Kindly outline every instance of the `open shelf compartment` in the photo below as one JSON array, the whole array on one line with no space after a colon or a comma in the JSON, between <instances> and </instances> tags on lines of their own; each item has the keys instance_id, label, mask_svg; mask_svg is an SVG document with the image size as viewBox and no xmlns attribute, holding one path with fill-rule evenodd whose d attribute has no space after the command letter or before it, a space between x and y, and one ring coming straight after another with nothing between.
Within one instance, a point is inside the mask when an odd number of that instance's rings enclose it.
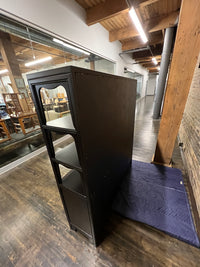
<instances>
[{"instance_id":1,"label":"open shelf compartment","mask_svg":"<svg viewBox=\"0 0 200 267\"><path fill-rule=\"evenodd\" d=\"M57 131L65 133L76 134L76 131L73 124L71 114L67 114L69 115L53 120L47 122L46 125L43 125L43 128L48 129L53 131Z\"/></svg>"},{"instance_id":2,"label":"open shelf compartment","mask_svg":"<svg viewBox=\"0 0 200 267\"><path fill-rule=\"evenodd\" d=\"M71 170L63 177L62 182L62 186L69 189L70 190L74 192L83 195L81 196L85 196L84 191L82 184L82 181L81 176L79 172L75 170Z\"/></svg>"},{"instance_id":3,"label":"open shelf compartment","mask_svg":"<svg viewBox=\"0 0 200 267\"><path fill-rule=\"evenodd\" d=\"M81 172L82 170L81 166L79 161L77 152L75 142L73 142L55 153L55 158L53 160L60 164L61 164L69 168L74 169L75 169Z\"/></svg>"}]
</instances>

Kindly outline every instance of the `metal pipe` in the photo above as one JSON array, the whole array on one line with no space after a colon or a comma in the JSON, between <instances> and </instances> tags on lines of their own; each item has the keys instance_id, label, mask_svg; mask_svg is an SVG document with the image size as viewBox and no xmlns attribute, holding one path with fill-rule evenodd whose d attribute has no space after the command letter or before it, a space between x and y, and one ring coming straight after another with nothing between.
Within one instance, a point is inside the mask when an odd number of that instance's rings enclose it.
<instances>
[{"instance_id":1,"label":"metal pipe","mask_svg":"<svg viewBox=\"0 0 200 267\"><path fill-rule=\"evenodd\" d=\"M162 55L160 68L158 82L156 89L156 93L155 97L154 102L153 119L159 119L162 103L164 93L168 70L170 60L171 50L173 42L174 30L176 28L172 27L171 28L167 28L165 32L164 42Z\"/></svg>"},{"instance_id":2,"label":"metal pipe","mask_svg":"<svg viewBox=\"0 0 200 267\"><path fill-rule=\"evenodd\" d=\"M138 48L124 51L120 53L119 54L119 55L132 53L137 52L146 51L144 50L149 50L149 47L145 47L141 48Z\"/></svg>"}]
</instances>

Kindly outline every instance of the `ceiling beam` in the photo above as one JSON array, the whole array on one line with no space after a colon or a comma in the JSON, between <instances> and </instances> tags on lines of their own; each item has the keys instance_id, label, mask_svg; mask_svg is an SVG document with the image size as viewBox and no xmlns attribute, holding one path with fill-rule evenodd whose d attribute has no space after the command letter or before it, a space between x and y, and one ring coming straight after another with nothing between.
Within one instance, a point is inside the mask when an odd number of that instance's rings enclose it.
<instances>
[{"instance_id":1,"label":"ceiling beam","mask_svg":"<svg viewBox=\"0 0 200 267\"><path fill-rule=\"evenodd\" d=\"M182 3L181 10L175 43L167 85L162 117L161 120L154 159L154 162L162 164L170 164L175 143L181 122L185 106L193 77L194 72L200 50L200 35L199 31L200 27L200 22L199 18L200 10L200 0L183 0Z\"/></svg>"},{"instance_id":2,"label":"ceiling beam","mask_svg":"<svg viewBox=\"0 0 200 267\"><path fill-rule=\"evenodd\" d=\"M138 48L145 47L148 45L154 45L160 43L164 42L163 41L163 37L162 34L158 32L159 33L154 34L149 36L149 40L147 44L144 45L144 44L140 38L138 37L135 38L131 40L125 41L122 43L122 51L130 50Z\"/></svg>"},{"instance_id":3,"label":"ceiling beam","mask_svg":"<svg viewBox=\"0 0 200 267\"><path fill-rule=\"evenodd\" d=\"M136 1L133 1L134 7L139 7L137 6L141 7L144 7L150 5L159 1L160 0L140 0Z\"/></svg>"},{"instance_id":4,"label":"ceiling beam","mask_svg":"<svg viewBox=\"0 0 200 267\"><path fill-rule=\"evenodd\" d=\"M165 29L166 28L174 26L177 21L177 19L179 12L177 11L175 12L173 12L168 15L164 16L160 16L150 19L145 22L143 26L144 26L145 31L150 33ZM121 40L128 39L134 37L139 36L139 34L134 25L132 25L130 26L115 30L109 32L109 41L112 42L117 40Z\"/></svg>"},{"instance_id":5,"label":"ceiling beam","mask_svg":"<svg viewBox=\"0 0 200 267\"><path fill-rule=\"evenodd\" d=\"M129 9L126 1L124 0L114 0L116 1L110 0L106 0L106 1L90 8L86 9L86 22L88 26L102 21L103 20L110 18L121 13L128 12Z\"/></svg>"},{"instance_id":6,"label":"ceiling beam","mask_svg":"<svg viewBox=\"0 0 200 267\"><path fill-rule=\"evenodd\" d=\"M144 66L148 65L149 64L153 64L152 59L148 61L141 61L137 63L140 64ZM160 63L161 61L161 59L157 59L157 62Z\"/></svg>"},{"instance_id":7,"label":"ceiling beam","mask_svg":"<svg viewBox=\"0 0 200 267\"><path fill-rule=\"evenodd\" d=\"M151 62L152 60L152 56L148 57L135 59L136 62L140 63ZM161 61L161 55L159 55L155 56L156 59L160 61Z\"/></svg>"},{"instance_id":8,"label":"ceiling beam","mask_svg":"<svg viewBox=\"0 0 200 267\"><path fill-rule=\"evenodd\" d=\"M150 50L143 50L145 51L133 52L132 56L134 57L132 58L136 60L140 58L152 57L152 55L150 51ZM152 51L154 57L157 56L161 55L162 51L162 45L160 44L156 45L155 47L153 46L151 47L151 51Z\"/></svg>"},{"instance_id":9,"label":"ceiling beam","mask_svg":"<svg viewBox=\"0 0 200 267\"><path fill-rule=\"evenodd\" d=\"M156 73L160 72L156 69L152 69L154 70L149 70L149 73Z\"/></svg>"},{"instance_id":10,"label":"ceiling beam","mask_svg":"<svg viewBox=\"0 0 200 267\"><path fill-rule=\"evenodd\" d=\"M152 62L148 62L150 63L146 63L140 64L143 66L147 68L156 68L160 65L158 64L159 65L154 65L154 63ZM159 60L158 63L160 63Z\"/></svg>"},{"instance_id":11,"label":"ceiling beam","mask_svg":"<svg viewBox=\"0 0 200 267\"><path fill-rule=\"evenodd\" d=\"M155 70L153 69L158 70L156 69L160 66L159 65L155 66L156 65L153 65L149 66L143 66L149 69L150 70Z\"/></svg>"}]
</instances>

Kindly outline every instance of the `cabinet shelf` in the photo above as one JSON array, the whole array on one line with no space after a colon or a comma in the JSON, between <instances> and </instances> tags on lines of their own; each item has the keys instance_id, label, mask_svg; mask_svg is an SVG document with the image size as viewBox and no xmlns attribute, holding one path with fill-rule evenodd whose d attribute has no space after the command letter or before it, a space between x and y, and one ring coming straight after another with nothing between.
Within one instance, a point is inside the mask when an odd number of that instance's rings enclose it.
<instances>
[{"instance_id":1,"label":"cabinet shelf","mask_svg":"<svg viewBox=\"0 0 200 267\"><path fill-rule=\"evenodd\" d=\"M43 128L48 129L54 131L62 132L63 133L76 134L76 131L73 124L72 119L70 114L68 114L68 115L61 118L56 119L51 121L48 121L46 125L43 125Z\"/></svg>"},{"instance_id":2,"label":"cabinet shelf","mask_svg":"<svg viewBox=\"0 0 200 267\"><path fill-rule=\"evenodd\" d=\"M75 169L81 172L82 170L78 157L76 147L74 142L73 142L55 153L55 158L53 160L69 168Z\"/></svg>"},{"instance_id":3,"label":"cabinet shelf","mask_svg":"<svg viewBox=\"0 0 200 267\"><path fill-rule=\"evenodd\" d=\"M80 173L75 170L72 170L66 174L63 178L62 182L62 186L68 189L85 197L83 188L82 183L81 177Z\"/></svg>"}]
</instances>

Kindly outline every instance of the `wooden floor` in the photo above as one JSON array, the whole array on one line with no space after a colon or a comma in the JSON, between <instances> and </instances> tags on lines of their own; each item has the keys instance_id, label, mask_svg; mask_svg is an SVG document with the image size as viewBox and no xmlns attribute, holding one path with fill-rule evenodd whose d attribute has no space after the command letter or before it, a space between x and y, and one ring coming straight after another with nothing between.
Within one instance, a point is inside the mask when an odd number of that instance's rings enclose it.
<instances>
[{"instance_id":1,"label":"wooden floor","mask_svg":"<svg viewBox=\"0 0 200 267\"><path fill-rule=\"evenodd\" d=\"M43 153L0 177L0 266L17 266L21 267L26 266L116 266L136 266L140 267L179 266L183 267L200 266L200 250L167 235L146 225L123 218L116 214L112 214L106 229L107 236L101 245L97 248L93 247L89 242L78 233L74 232L69 229L48 158L47 153ZM152 158L155 148L157 134L159 125L159 121L153 121L151 117L152 111L152 97L148 97L137 105L137 109L135 133L135 141L133 153L133 158L141 161L150 162ZM176 149L173 160L176 166L183 167L178 149Z\"/></svg>"}]
</instances>

